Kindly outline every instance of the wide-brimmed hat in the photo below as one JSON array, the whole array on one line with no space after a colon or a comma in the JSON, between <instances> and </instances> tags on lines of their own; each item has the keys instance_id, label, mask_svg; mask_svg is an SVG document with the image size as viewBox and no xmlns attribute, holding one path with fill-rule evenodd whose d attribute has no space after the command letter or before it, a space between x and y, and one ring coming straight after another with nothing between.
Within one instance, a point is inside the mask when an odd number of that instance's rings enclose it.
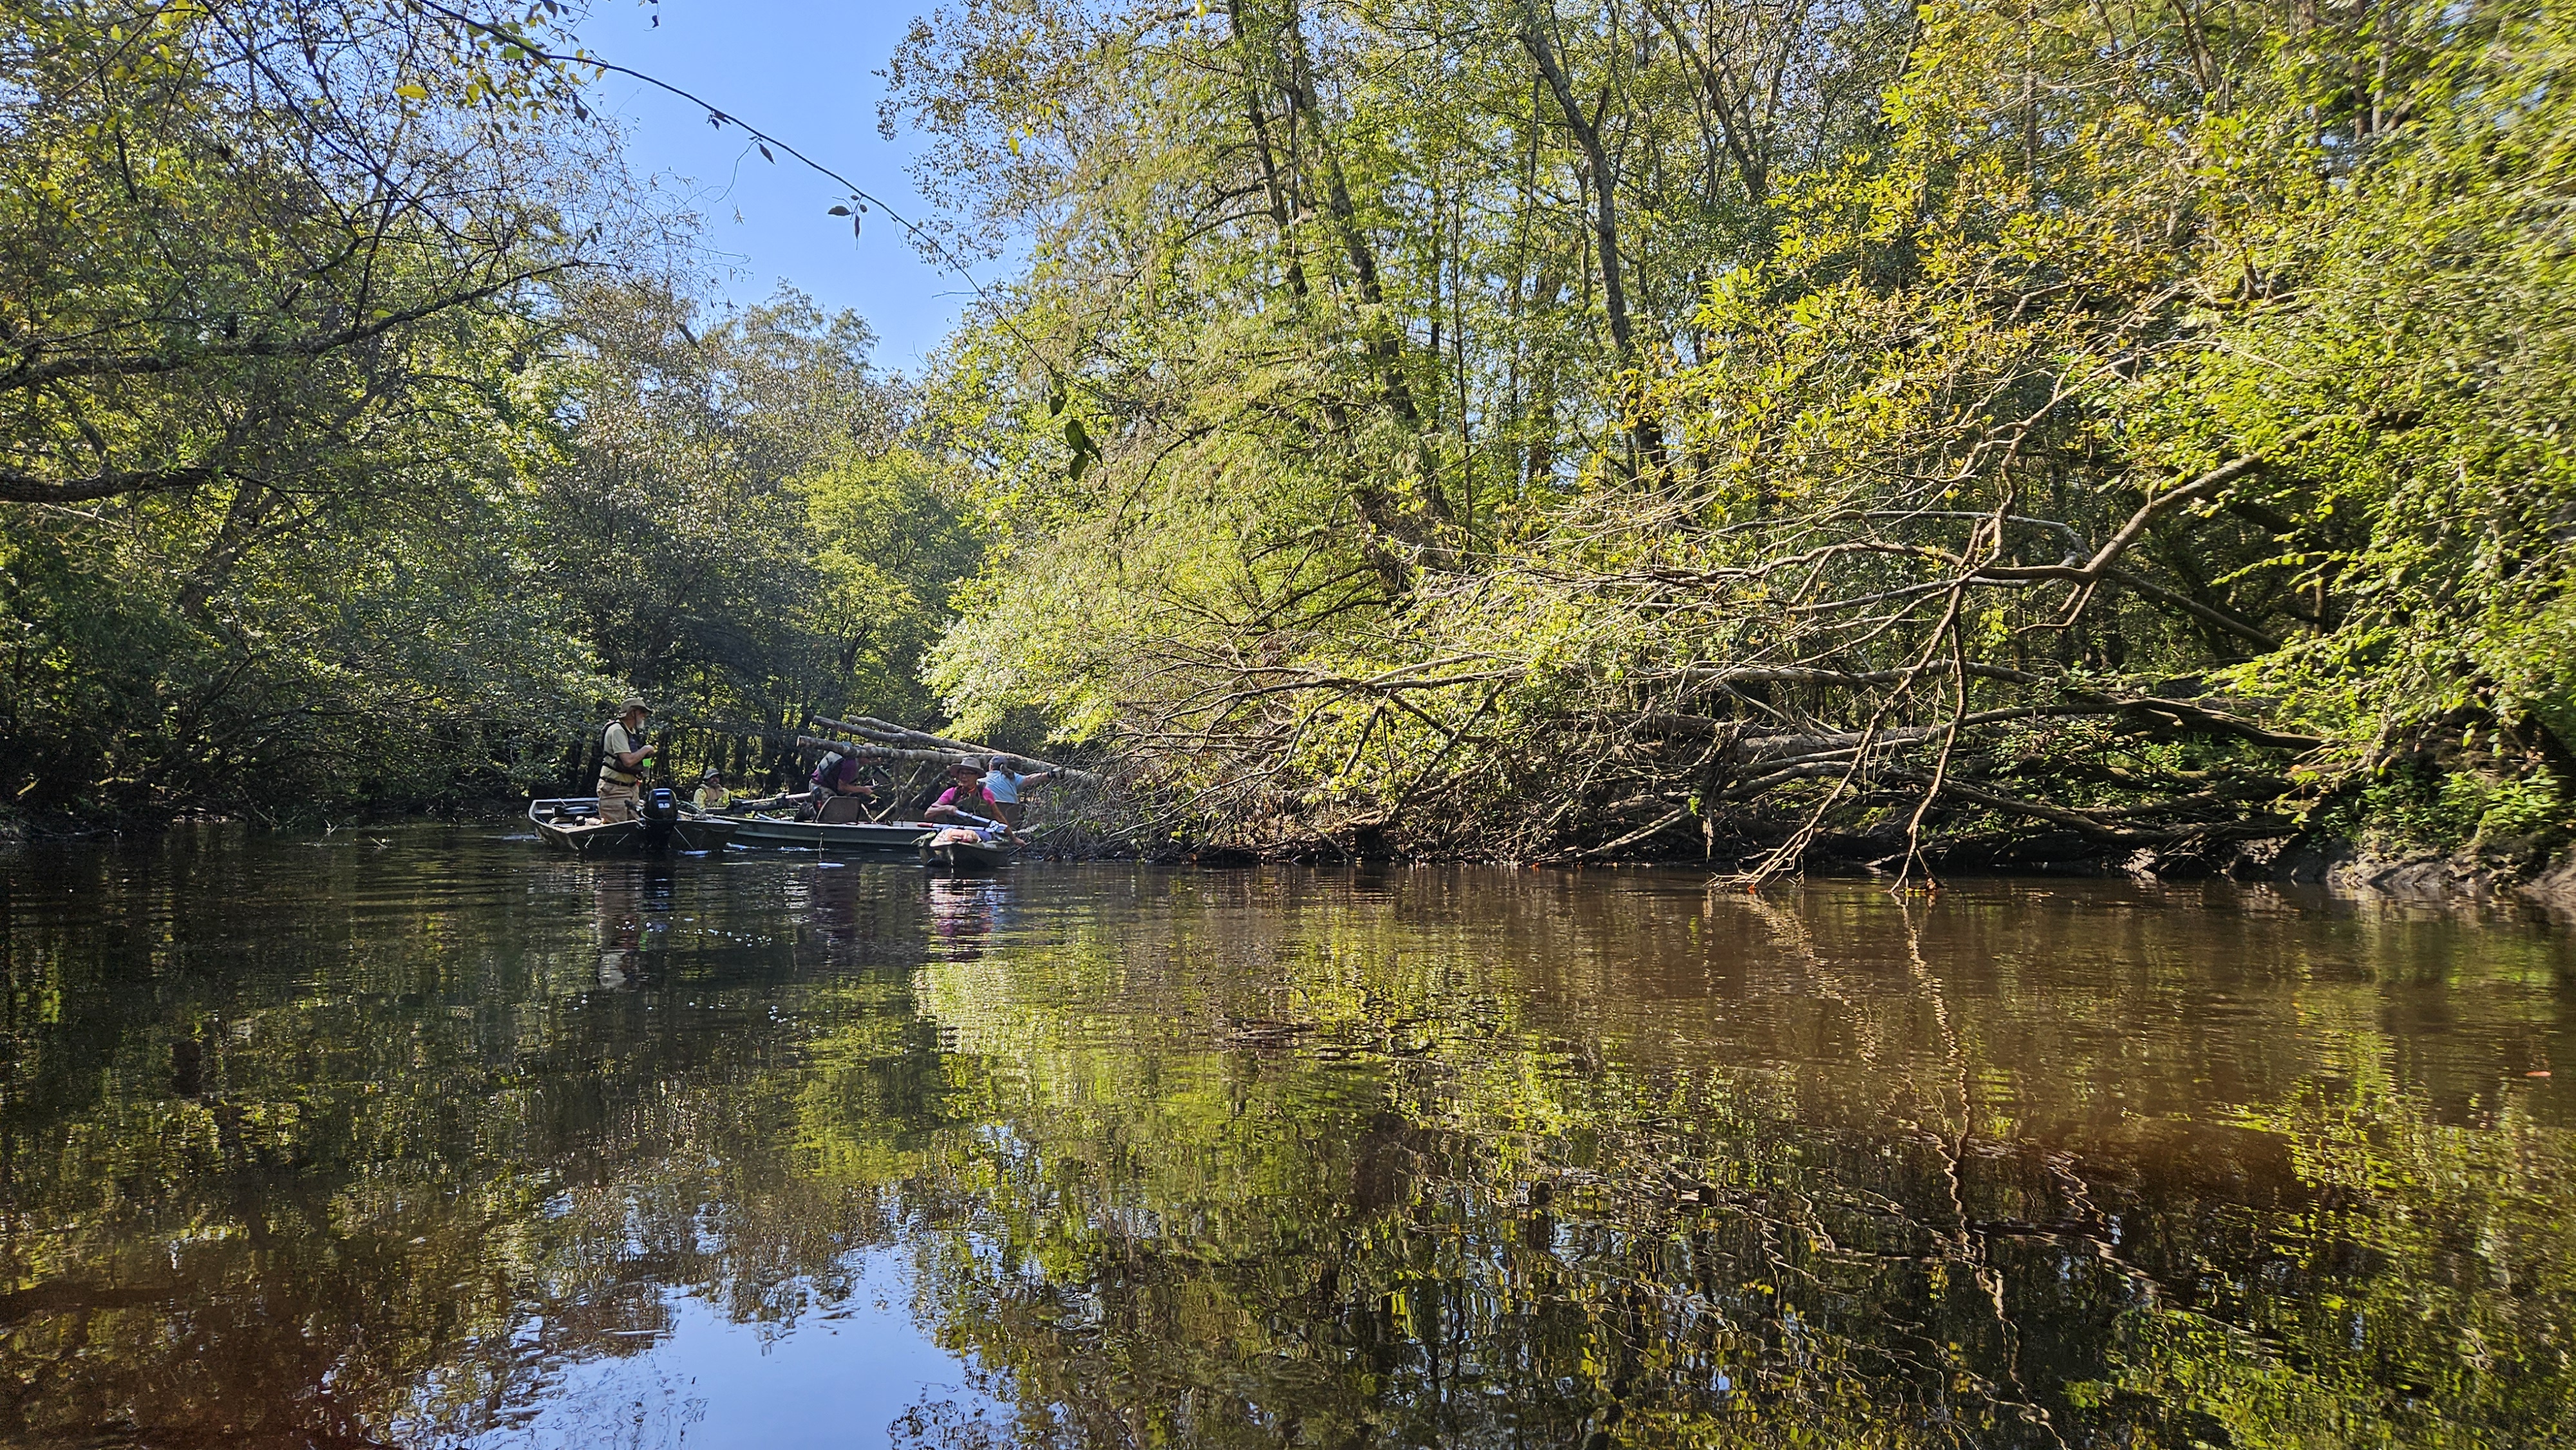
<instances>
[{"instance_id":1,"label":"wide-brimmed hat","mask_svg":"<svg viewBox=\"0 0 2576 1450\"><path fill-rule=\"evenodd\" d=\"M700 776L701 780L721 779L721 770L711 766L705 769Z\"/></svg>"},{"instance_id":2,"label":"wide-brimmed hat","mask_svg":"<svg viewBox=\"0 0 2576 1450\"><path fill-rule=\"evenodd\" d=\"M640 696L629 696L621 704L619 708L619 714L627 713L637 710L643 710L650 714L651 708L646 700Z\"/></svg>"}]
</instances>

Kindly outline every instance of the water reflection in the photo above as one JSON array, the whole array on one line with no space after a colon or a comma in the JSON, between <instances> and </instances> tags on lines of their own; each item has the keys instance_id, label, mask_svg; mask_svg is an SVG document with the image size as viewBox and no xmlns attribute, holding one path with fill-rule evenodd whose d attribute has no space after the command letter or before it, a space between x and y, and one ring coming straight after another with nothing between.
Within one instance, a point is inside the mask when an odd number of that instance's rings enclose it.
<instances>
[{"instance_id":1,"label":"water reflection","mask_svg":"<svg viewBox=\"0 0 2576 1450\"><path fill-rule=\"evenodd\" d=\"M1991 885L1908 908L1862 885L1745 899L1674 877L1457 871L1205 874L1035 867L984 880L772 854L671 864L569 863L462 831L303 846L226 833L9 860L0 899L0 1439L63 1444L762 1445L1772 1445L2558 1444L2569 1438L2573 1169L2563 1058L2576 986L2554 936L2514 922L2126 885Z\"/></svg>"},{"instance_id":2,"label":"water reflection","mask_svg":"<svg viewBox=\"0 0 2576 1450\"><path fill-rule=\"evenodd\" d=\"M641 954L650 928L668 924L648 918L647 892L659 897L654 904L667 916L670 882L668 863L636 861L602 861L594 868L594 912L599 984L605 988L619 988L635 978L642 968Z\"/></svg>"},{"instance_id":3,"label":"water reflection","mask_svg":"<svg viewBox=\"0 0 2576 1450\"><path fill-rule=\"evenodd\" d=\"M977 877L925 876L929 927L937 942L932 954L935 959L953 962L970 960L979 955L985 937L1000 927L1012 895L1010 887L1000 881Z\"/></svg>"}]
</instances>

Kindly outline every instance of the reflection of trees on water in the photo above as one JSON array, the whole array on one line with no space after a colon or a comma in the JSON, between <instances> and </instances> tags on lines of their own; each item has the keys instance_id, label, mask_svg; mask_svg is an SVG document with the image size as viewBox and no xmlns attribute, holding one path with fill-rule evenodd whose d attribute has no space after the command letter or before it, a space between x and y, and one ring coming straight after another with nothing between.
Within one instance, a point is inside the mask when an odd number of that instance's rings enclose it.
<instances>
[{"instance_id":1,"label":"reflection of trees on water","mask_svg":"<svg viewBox=\"0 0 2576 1450\"><path fill-rule=\"evenodd\" d=\"M1007 1416L926 1400L896 1430L932 1444L1821 1444L2408 1443L2454 1431L2490 1444L2545 1443L2568 1405L2570 1137L2530 1091L2383 1026L2389 1002L2434 985L2479 1038L2564 1035L2542 950L2436 923L2250 914L2210 919L1963 895L1908 915L1867 891L1760 902L1493 873L1358 878L1065 876L1042 911L1000 883L797 866L729 896L707 875L566 877L541 900L419 907L330 937L348 882L329 876L301 897L324 944L292 959L138 951L139 938L10 924L0 1130L0 1436L95 1430L419 1442L489 1428L557 1362L633 1355L667 1327L675 1289L781 1331L850 1292L855 1250L908 1241L924 1325L976 1361ZM185 940L235 908L170 898L164 939ZM604 992L594 967L613 946L627 985ZM637 914L669 925L630 944L618 932Z\"/></svg>"},{"instance_id":2,"label":"reflection of trees on water","mask_svg":"<svg viewBox=\"0 0 2576 1450\"><path fill-rule=\"evenodd\" d=\"M796 977L767 901L730 902L703 877L543 862L466 908L425 890L401 912L373 912L360 880L337 868L262 884L272 909L245 913L236 888L156 893L171 917L157 950L115 922L7 931L0 1084L0 1440L127 1430L141 1443L370 1443L431 1440L486 1428L562 1360L629 1357L668 1327L670 1292L695 1292L736 1318L786 1324L849 1292L847 1255L890 1234L878 1188L812 1176L777 1132L809 1084L779 1065L822 1025L893 1054L845 1103L896 1130L922 1119L936 1060L896 978L807 985ZM604 992L603 957L624 981Z\"/></svg>"},{"instance_id":3,"label":"reflection of trees on water","mask_svg":"<svg viewBox=\"0 0 2576 1450\"><path fill-rule=\"evenodd\" d=\"M2416 1443L2468 1422L2498 1443L2547 1443L2564 1420L2569 1371L2543 1354L2568 1328L2570 1157L2565 1129L2508 1113L2447 1129L2425 1090L2377 1092L2340 1126L2271 1115L2344 1074L2344 1031L2364 1032L2384 1082L2405 1050L2371 1028L2382 993L2370 965L2411 973L2448 928L2387 930L2354 960L2324 961L2375 929L2348 921L2233 922L2218 961L2136 912L2062 917L1964 899L1913 920L1873 897L1674 903L1542 890L1498 903L1500 920L1358 899L1339 911L1177 913L968 971L930 967L923 1000L966 1048L999 1065L972 1116L1013 1124L961 1172L984 1184L940 1261L933 1317L1023 1409L1022 1443L1576 1443L1601 1429L1631 1444ZM2466 992L2553 971L2538 952L2515 965L2451 935L2446 970ZM2296 1014L2229 1032L2174 1009L2197 990L2235 1011L2263 991ZM2068 956L2134 961L2138 971L2050 979ZM975 1444L976 1424L924 1416L924 1443ZM2389 1242L2436 1197L2449 1228ZM2240 1101L2210 1081L2288 1091ZM2353 1155L2324 1172L2320 1143Z\"/></svg>"}]
</instances>

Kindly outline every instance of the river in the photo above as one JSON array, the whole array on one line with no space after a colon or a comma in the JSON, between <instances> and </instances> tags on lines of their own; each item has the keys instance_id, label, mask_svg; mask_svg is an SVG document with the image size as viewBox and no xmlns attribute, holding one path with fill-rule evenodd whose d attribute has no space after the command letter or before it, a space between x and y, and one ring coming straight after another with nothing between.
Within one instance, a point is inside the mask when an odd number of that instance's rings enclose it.
<instances>
[{"instance_id":1,"label":"river","mask_svg":"<svg viewBox=\"0 0 2576 1450\"><path fill-rule=\"evenodd\" d=\"M496 829L419 826L296 840L225 829L0 856L0 1440L12 1445L337 1447L1244 1446L2558 1446L2576 1439L2576 952L2545 923L2231 888L2050 880L1967 882L1907 903L1864 881L1730 894L1687 872L1403 868L1213 871L1031 864L982 881L758 851L658 864L570 862Z\"/></svg>"}]
</instances>

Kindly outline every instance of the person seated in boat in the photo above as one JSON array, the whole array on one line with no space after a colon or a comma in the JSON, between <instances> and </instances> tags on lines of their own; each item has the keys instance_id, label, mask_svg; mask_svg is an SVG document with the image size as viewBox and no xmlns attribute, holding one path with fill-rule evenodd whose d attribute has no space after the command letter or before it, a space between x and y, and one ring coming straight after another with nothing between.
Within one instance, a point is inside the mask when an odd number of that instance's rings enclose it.
<instances>
[{"instance_id":1,"label":"person seated in boat","mask_svg":"<svg viewBox=\"0 0 2576 1450\"><path fill-rule=\"evenodd\" d=\"M951 784L924 812L925 820L936 823L980 826L999 822L993 800L984 785L981 773L970 763L959 761L946 767Z\"/></svg>"},{"instance_id":2,"label":"person seated in boat","mask_svg":"<svg viewBox=\"0 0 2576 1450\"><path fill-rule=\"evenodd\" d=\"M599 820L606 824L641 818L641 787L654 762L654 750L643 732L650 706L640 697L629 697L622 703L619 716L608 723L603 731L601 761L596 786Z\"/></svg>"},{"instance_id":3,"label":"person seated in boat","mask_svg":"<svg viewBox=\"0 0 2576 1450\"><path fill-rule=\"evenodd\" d=\"M863 818L866 804L874 799L874 787L863 779L861 763L854 755L836 751L827 754L813 772L808 800L815 821L827 824L846 824Z\"/></svg>"},{"instance_id":4,"label":"person seated in boat","mask_svg":"<svg viewBox=\"0 0 2576 1450\"><path fill-rule=\"evenodd\" d=\"M733 797L720 772L712 766L702 772L698 787L692 798L692 803L697 810L710 813L721 810L732 802Z\"/></svg>"},{"instance_id":5,"label":"person seated in boat","mask_svg":"<svg viewBox=\"0 0 2576 1450\"><path fill-rule=\"evenodd\" d=\"M1021 820L1021 792L1031 786L1056 777L1061 773L1053 768L1029 774L1017 774L1010 769L1007 757L994 756L988 762L988 769L980 782L998 817L1016 829Z\"/></svg>"}]
</instances>

